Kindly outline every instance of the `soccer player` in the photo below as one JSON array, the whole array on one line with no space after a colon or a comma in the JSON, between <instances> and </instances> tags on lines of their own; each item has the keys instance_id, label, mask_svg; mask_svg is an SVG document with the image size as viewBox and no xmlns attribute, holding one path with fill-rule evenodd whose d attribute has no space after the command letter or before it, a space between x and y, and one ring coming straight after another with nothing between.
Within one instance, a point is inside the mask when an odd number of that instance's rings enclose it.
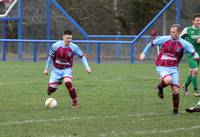
<instances>
[{"instance_id":1,"label":"soccer player","mask_svg":"<svg viewBox=\"0 0 200 137\"><path fill-rule=\"evenodd\" d=\"M181 37L185 39L189 42L194 46L196 52L200 55L200 14L194 14L192 20L192 26L185 27L181 34ZM198 87L198 82L197 78L199 63L199 61L194 60L190 54L186 54L187 60L190 69L189 74L189 75L186 80L183 87L184 93L186 95L188 95L188 87L192 82L194 92L194 96L198 97L200 94Z\"/></svg>"},{"instance_id":2,"label":"soccer player","mask_svg":"<svg viewBox=\"0 0 200 137\"><path fill-rule=\"evenodd\" d=\"M168 36L163 36L154 40L148 44L140 55L140 60L144 60L146 56L147 51L151 48L156 45L159 45L161 48L156 60L155 65L156 63L156 70L160 77L160 81L158 85L157 86L157 92L158 96L162 99L164 98L163 89L164 88L170 85L171 86L173 102L173 113L177 115L178 113L179 115L178 107L179 109L179 74L178 65L184 53L186 52L191 54L195 60L199 60L199 56L195 51L193 47L190 43L179 37L181 33L182 30L180 25L179 24L175 24L171 26L170 31L170 35Z\"/></svg>"},{"instance_id":3,"label":"soccer player","mask_svg":"<svg viewBox=\"0 0 200 137\"><path fill-rule=\"evenodd\" d=\"M65 30L63 36L62 35L63 40L57 42L52 45L49 52L49 56L46 62L46 66L44 72L45 75L48 75L50 65L53 61L53 64L50 79L48 85L47 93L49 96L54 92L56 91L58 85L61 85L63 80L66 87L72 100L72 108L77 108L79 107L77 99L76 88L73 86L72 81L72 75L73 57L74 55L78 55L81 59L82 63L84 64L85 68L88 73L91 73L91 70L89 66L86 58L79 47L75 44L71 42L72 40L72 32L69 30Z\"/></svg>"}]
</instances>

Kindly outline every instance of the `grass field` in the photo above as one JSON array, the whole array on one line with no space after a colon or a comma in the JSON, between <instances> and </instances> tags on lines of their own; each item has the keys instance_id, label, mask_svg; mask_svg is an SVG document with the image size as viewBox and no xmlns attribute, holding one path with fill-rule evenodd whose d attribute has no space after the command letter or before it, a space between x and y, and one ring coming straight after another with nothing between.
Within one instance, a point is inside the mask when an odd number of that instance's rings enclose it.
<instances>
[{"instance_id":1,"label":"grass field","mask_svg":"<svg viewBox=\"0 0 200 137\"><path fill-rule=\"evenodd\" d=\"M0 137L162 137L198 137L200 134L200 113L195 113L191 114L184 112L185 108L197 102L197 98L193 96L191 91L189 97L183 96L181 90L180 106L180 110L183 114L175 117L172 113L172 102L171 93L169 88L165 88L165 100L162 100L157 97L155 90L155 86L158 80L153 64L99 64L101 65L92 64L93 73L89 75L85 72L82 64L75 64L73 72L74 79L73 80L74 84L78 89L78 94L80 109L72 109L70 98L63 85L58 88L57 92L52 95L58 102L58 108L51 110L44 108L44 102L47 97L46 90L49 77L43 75L44 63L10 62L5 63L0 63L0 71L1 75L0 80ZM186 65L180 65L180 78L181 84L186 77L188 69Z\"/></svg>"}]
</instances>

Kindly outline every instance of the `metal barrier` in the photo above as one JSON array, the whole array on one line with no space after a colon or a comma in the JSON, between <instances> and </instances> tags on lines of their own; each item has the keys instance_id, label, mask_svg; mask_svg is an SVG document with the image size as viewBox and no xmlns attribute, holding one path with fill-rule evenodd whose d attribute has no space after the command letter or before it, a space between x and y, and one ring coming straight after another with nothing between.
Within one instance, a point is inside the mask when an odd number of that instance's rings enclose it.
<instances>
[{"instance_id":1,"label":"metal barrier","mask_svg":"<svg viewBox=\"0 0 200 137\"><path fill-rule=\"evenodd\" d=\"M7 42L12 42L10 43L17 42L17 44L30 43L32 45L33 45L32 53L33 55L33 61L36 62L37 62L37 44L42 43L47 43L44 45L47 45L47 47L46 49L48 54L49 46L49 45L59 40L41 40L23 39L0 39L0 40L2 47L2 61L4 61L4 63L7 59L6 54L7 56ZM134 49L131 41L116 41L106 40L108 41L102 40L73 40L72 42L79 44L95 44L96 46L96 55L97 61L96 59L97 64L100 64L101 60L101 45L104 44L126 44L130 46L130 50L129 54L130 62L131 64L135 62L132 62L134 58ZM23 48L18 49L18 60L22 60ZM147 36L146 36L147 38L149 37Z\"/></svg>"}]
</instances>

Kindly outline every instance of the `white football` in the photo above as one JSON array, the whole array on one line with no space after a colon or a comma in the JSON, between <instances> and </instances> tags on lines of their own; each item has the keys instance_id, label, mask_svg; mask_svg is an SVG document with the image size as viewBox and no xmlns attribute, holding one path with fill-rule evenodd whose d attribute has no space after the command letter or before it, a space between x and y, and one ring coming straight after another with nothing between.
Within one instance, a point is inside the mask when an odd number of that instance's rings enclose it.
<instances>
[{"instance_id":1,"label":"white football","mask_svg":"<svg viewBox=\"0 0 200 137\"><path fill-rule=\"evenodd\" d=\"M58 104L56 100L53 98L47 98L45 101L45 106L46 108L50 108L51 109L52 108L56 108Z\"/></svg>"}]
</instances>

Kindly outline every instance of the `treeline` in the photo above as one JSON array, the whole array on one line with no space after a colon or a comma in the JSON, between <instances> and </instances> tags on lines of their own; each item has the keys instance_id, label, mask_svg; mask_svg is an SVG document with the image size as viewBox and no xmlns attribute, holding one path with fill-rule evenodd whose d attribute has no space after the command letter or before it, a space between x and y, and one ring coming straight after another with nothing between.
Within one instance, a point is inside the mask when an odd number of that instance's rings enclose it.
<instances>
[{"instance_id":1,"label":"treeline","mask_svg":"<svg viewBox=\"0 0 200 137\"><path fill-rule=\"evenodd\" d=\"M84 27L89 34L136 34L142 28L153 18L155 14L159 12L169 0L67 0L69 1L63 0L57 0L58 3L69 12L74 19L80 24Z\"/></svg>"}]
</instances>

